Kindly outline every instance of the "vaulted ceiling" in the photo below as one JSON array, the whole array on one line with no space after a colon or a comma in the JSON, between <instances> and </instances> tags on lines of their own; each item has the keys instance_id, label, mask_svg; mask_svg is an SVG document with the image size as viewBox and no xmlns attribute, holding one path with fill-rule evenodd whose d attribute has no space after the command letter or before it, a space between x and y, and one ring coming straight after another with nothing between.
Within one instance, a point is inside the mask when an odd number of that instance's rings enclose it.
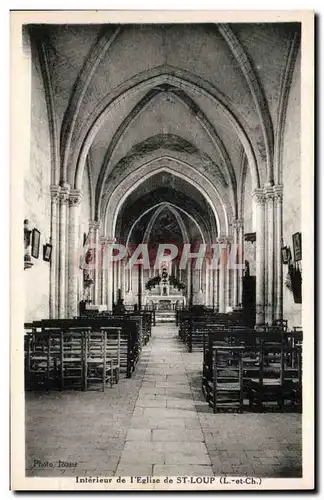
<instances>
[{"instance_id":1,"label":"vaulted ceiling","mask_svg":"<svg viewBox=\"0 0 324 500\"><path fill-rule=\"evenodd\" d=\"M207 200L190 179L182 180L173 175L162 174L164 158L182 165L183 178L187 167L193 167L201 177L201 187L211 183L218 192L218 200L213 199L216 209L218 204L229 217L239 216L241 186L247 168L254 187L273 181L276 143L285 90L299 46L300 28L298 23L255 24L89 25L47 25L29 27L32 42L37 46L47 92L53 154L53 182L68 182L75 188L80 188L86 167L91 177L96 218L103 219L111 195L127 176L132 176L140 167L159 161L162 168L149 180L143 178L143 184L136 187L122 206L117 223L131 227L135 220L155 203L164 202L186 205L191 215L203 219L202 226L207 230L215 230L217 223Z\"/></svg>"}]
</instances>

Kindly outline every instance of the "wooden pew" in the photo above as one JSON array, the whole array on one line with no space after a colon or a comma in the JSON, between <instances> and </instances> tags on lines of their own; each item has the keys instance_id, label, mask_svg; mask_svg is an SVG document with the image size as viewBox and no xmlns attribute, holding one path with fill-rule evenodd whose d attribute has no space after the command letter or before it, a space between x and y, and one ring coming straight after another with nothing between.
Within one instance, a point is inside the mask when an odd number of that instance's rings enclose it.
<instances>
[{"instance_id":1,"label":"wooden pew","mask_svg":"<svg viewBox=\"0 0 324 500\"><path fill-rule=\"evenodd\" d=\"M220 324L217 328L215 325L210 325L206 329L203 336L203 364L202 387L203 392L207 401L210 402L211 392L213 389L213 375L214 371L213 366L213 348L220 347L243 346L247 349L243 353L246 358L246 366L248 363L248 355L251 359L252 365L255 358L255 353L250 352L255 348L256 339L254 331L251 329L242 327L240 328L226 328Z\"/></svg>"},{"instance_id":2,"label":"wooden pew","mask_svg":"<svg viewBox=\"0 0 324 500\"><path fill-rule=\"evenodd\" d=\"M295 408L300 411L301 407L302 379L302 346L292 347L284 339L276 343L271 340L262 339L260 343L260 366L256 377L250 380L249 395L251 410L255 409L260 412L274 406L282 412L288 404L289 409ZM295 366L292 366L292 357L296 362Z\"/></svg>"},{"instance_id":3,"label":"wooden pew","mask_svg":"<svg viewBox=\"0 0 324 500\"><path fill-rule=\"evenodd\" d=\"M215 362L212 354L216 348L222 348L229 353L231 348L238 347L242 348L242 376L243 398L249 401L250 410L255 409L262 412L268 404L274 403L281 412L287 405L300 412L302 405L302 348L303 332L294 330L290 332L281 327L268 327L256 330L236 326L228 327L205 324L203 334L203 365L202 388L206 400L213 408L216 403L214 399L215 383L214 379L215 373Z\"/></svg>"},{"instance_id":4,"label":"wooden pew","mask_svg":"<svg viewBox=\"0 0 324 500\"><path fill-rule=\"evenodd\" d=\"M143 318L136 319L134 318L116 318L112 316L107 317L93 318L64 319L44 320L32 323L32 331L30 331L31 325L26 323L27 330L25 336L25 364L26 370L29 374L26 378L27 385L30 380L32 372L30 369L30 343L33 334L37 332L43 335L45 340L48 331L53 329L66 334L70 328L89 328L94 332L100 332L102 327L121 328L120 335L120 353L119 372L125 372L127 378L130 378L135 369L140 354L141 346L141 333L139 325ZM43 360L43 367L48 369Z\"/></svg>"},{"instance_id":5,"label":"wooden pew","mask_svg":"<svg viewBox=\"0 0 324 500\"><path fill-rule=\"evenodd\" d=\"M205 333L212 330L213 326L216 331L222 328L236 327L243 328L239 325L237 321L228 315L223 315L218 314L214 315L203 316L198 318L192 318L188 320L184 325L183 334L183 340L187 346L189 352L193 352L193 349L201 351L203 350L203 337Z\"/></svg>"}]
</instances>

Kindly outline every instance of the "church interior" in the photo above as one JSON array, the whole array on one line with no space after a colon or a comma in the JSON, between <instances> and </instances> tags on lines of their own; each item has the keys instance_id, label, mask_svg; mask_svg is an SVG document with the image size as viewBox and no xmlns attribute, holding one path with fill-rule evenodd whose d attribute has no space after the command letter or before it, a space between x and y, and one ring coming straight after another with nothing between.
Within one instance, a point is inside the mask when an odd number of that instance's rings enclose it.
<instances>
[{"instance_id":1,"label":"church interior","mask_svg":"<svg viewBox=\"0 0 324 500\"><path fill-rule=\"evenodd\" d=\"M275 23L127 24L32 24L23 26L22 46L26 75L25 97L29 110L29 159L24 170L24 348L26 451L26 476L35 477L162 475L288 477L302 477L302 344L301 119L301 23ZM234 265L217 253L217 266L211 266L211 249L220 247L235 250ZM166 252L156 260L160 247L178 250L174 259ZM189 248L189 258L181 265L184 249ZM201 262L198 266L200 248L208 250Z\"/></svg>"}]
</instances>

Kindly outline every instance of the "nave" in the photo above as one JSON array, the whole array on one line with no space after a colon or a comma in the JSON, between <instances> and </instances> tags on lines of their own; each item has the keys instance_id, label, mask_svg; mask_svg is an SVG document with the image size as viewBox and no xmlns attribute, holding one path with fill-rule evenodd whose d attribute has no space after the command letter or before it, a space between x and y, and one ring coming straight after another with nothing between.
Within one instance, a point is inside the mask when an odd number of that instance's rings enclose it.
<instances>
[{"instance_id":1,"label":"nave","mask_svg":"<svg viewBox=\"0 0 324 500\"><path fill-rule=\"evenodd\" d=\"M24 62L25 77L21 98L29 110L21 124L27 137L20 149L23 184L24 211L19 214L24 236L24 285L13 291L24 304L13 347L25 369L19 385L26 401L26 473L28 477L80 477L86 475L258 475L262 478L302 478L302 450L305 459L313 443L302 438L301 425L312 405L312 390L305 390L312 371L312 324L305 311L313 300L308 292L313 274L307 272L312 236L302 193L306 177L312 173L311 158L302 157L302 22L272 22L114 23L108 21L96 24L30 24L23 26L18 53Z\"/></svg>"},{"instance_id":2,"label":"nave","mask_svg":"<svg viewBox=\"0 0 324 500\"><path fill-rule=\"evenodd\" d=\"M276 477L302 477L301 442L301 415L297 413L214 413L204 399L201 388L202 362L202 352L196 351L190 353L179 338L178 329L174 324L153 326L151 339L142 350L137 366L131 378L121 377L119 383L107 388L105 392L68 390L64 391L26 391L26 475L35 477L130 476L178 476L182 475L209 476L225 474L235 476ZM58 461L71 463L71 467L57 467ZM39 464L34 463L36 456Z\"/></svg>"}]
</instances>

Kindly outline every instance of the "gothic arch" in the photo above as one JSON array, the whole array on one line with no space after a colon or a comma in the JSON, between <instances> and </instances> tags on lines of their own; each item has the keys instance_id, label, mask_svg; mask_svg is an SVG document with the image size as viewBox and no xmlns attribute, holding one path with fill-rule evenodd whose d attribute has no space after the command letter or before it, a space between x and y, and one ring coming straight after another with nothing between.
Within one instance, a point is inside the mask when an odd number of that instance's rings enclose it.
<instances>
[{"instance_id":1,"label":"gothic arch","mask_svg":"<svg viewBox=\"0 0 324 500\"><path fill-rule=\"evenodd\" d=\"M212 183L194 170L190 165L181 163L180 161L172 158L162 157L144 164L122 180L113 191L109 198L102 217L105 234L109 237L114 237L117 218L120 208L128 196L132 192L143 182L157 173L164 172L168 172L183 179L194 186L204 197L211 209L214 215L218 234L228 234L229 226L228 214L223 202ZM218 197L222 210L217 210L215 206L215 202ZM173 165L177 162L177 168Z\"/></svg>"},{"instance_id":2,"label":"gothic arch","mask_svg":"<svg viewBox=\"0 0 324 500\"><path fill-rule=\"evenodd\" d=\"M284 71L281 82L279 104L278 109L276 133L275 138L274 161L274 175L276 184L282 184L282 157L285 125L286 121L286 117L289 95L296 61L300 44L300 32L295 32L291 40Z\"/></svg>"},{"instance_id":3,"label":"gothic arch","mask_svg":"<svg viewBox=\"0 0 324 500\"><path fill-rule=\"evenodd\" d=\"M162 90L153 89L141 99L127 116L118 128L109 145L101 168L96 187L96 206L100 207L100 202L105 182L110 171L111 159L115 150L131 126L134 121L149 105L155 98L163 92ZM178 89L174 92L170 88L170 92L190 111L194 113L196 119L211 139L222 160L228 180L232 190L233 205L236 207L237 202L236 181L235 173L227 151L223 143L217 134L215 129L206 116L196 103L184 92Z\"/></svg>"},{"instance_id":4,"label":"gothic arch","mask_svg":"<svg viewBox=\"0 0 324 500\"><path fill-rule=\"evenodd\" d=\"M256 107L260 122L266 152L267 170L267 178L268 182L272 182L273 178L273 140L273 127L268 105L267 101L257 75L249 59L247 54L242 45L229 26L222 23L217 26L221 34L226 41L231 51L238 62L249 88Z\"/></svg>"},{"instance_id":5,"label":"gothic arch","mask_svg":"<svg viewBox=\"0 0 324 500\"><path fill-rule=\"evenodd\" d=\"M254 187L260 187L260 177L258 168L257 159L262 163L258 149L253 137L249 137L242 117L236 115L234 108L230 102L224 95L219 92L209 83L187 71L181 70L177 68L164 65L141 73L128 80L108 94L99 104L85 122L82 129L78 135L78 140L71 161L71 168L69 171L69 182L73 184L75 188L79 188L83 173L85 160L93 140L97 132L106 119L109 111L124 99L140 91L149 90L159 85L168 84L172 85L178 88L186 90L206 96L213 102L214 106L218 107L232 125L242 143L249 161Z\"/></svg>"},{"instance_id":6,"label":"gothic arch","mask_svg":"<svg viewBox=\"0 0 324 500\"><path fill-rule=\"evenodd\" d=\"M92 78L99 64L105 56L111 45L115 40L122 28L121 27L117 27L112 34L103 29L100 37L90 51L74 85L74 88L67 108L64 115L61 130L61 144L62 176L64 180L66 177L67 165L70 151L72 138L79 112L85 95Z\"/></svg>"}]
</instances>

